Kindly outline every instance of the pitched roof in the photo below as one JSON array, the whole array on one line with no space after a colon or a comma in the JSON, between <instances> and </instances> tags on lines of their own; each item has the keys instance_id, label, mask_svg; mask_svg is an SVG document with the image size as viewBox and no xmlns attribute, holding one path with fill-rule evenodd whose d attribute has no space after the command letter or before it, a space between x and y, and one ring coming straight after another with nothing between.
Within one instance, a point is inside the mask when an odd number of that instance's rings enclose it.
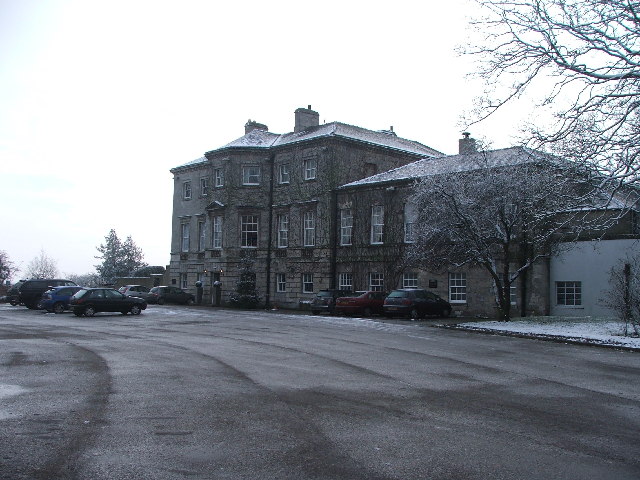
<instances>
[{"instance_id":1,"label":"pitched roof","mask_svg":"<svg viewBox=\"0 0 640 480\"><path fill-rule=\"evenodd\" d=\"M330 123L308 128L302 131L283 134L276 134L260 129L255 129L241 137L212 152L230 148L265 148L284 146L323 137L338 137L416 154L433 157L442 155L442 153L418 142L399 137L392 132L384 131L375 131L338 122Z\"/></svg>"},{"instance_id":2,"label":"pitched roof","mask_svg":"<svg viewBox=\"0 0 640 480\"><path fill-rule=\"evenodd\" d=\"M517 165L527 163L538 162L542 160L551 160L551 156L523 147L512 147L508 148L479 153L445 156L434 158L425 158L397 168L343 185L339 188L347 188L374 184L417 179L428 176L449 173L471 171L486 168Z\"/></svg>"}]
</instances>

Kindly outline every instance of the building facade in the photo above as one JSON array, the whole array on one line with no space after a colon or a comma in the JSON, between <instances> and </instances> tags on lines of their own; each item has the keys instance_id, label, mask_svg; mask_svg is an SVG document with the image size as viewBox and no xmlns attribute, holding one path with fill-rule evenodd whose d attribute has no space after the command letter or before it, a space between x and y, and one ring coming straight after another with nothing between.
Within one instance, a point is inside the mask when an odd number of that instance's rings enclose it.
<instances>
[{"instance_id":1,"label":"building facade","mask_svg":"<svg viewBox=\"0 0 640 480\"><path fill-rule=\"evenodd\" d=\"M170 270L171 282L191 291L198 280L204 285L204 298L214 304L224 304L234 290L243 268L250 268L255 274L257 290L265 304L294 309L312 299L317 290L335 287L336 210L336 188L342 185L425 158L437 158L443 154L422 144L399 137L391 130L373 131L337 122L320 125L318 113L309 108L296 109L294 120L294 130L286 134L271 133L265 125L250 121L245 125L245 135L221 148L207 152L203 157L173 169L174 187ZM219 294L213 285L220 285Z\"/></svg>"}]
</instances>

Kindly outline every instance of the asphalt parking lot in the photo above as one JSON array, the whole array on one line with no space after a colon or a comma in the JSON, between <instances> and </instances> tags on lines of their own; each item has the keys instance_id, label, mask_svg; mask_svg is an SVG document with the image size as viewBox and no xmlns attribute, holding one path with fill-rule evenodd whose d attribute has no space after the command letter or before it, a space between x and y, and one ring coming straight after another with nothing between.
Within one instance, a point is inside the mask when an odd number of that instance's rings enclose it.
<instances>
[{"instance_id":1,"label":"asphalt parking lot","mask_svg":"<svg viewBox=\"0 0 640 480\"><path fill-rule=\"evenodd\" d=\"M194 307L152 306L139 316L99 314L92 318L50 314L0 304L0 478L15 479L477 479L640 479L640 355L636 353L431 328L429 322L382 321L277 312L220 310Z\"/></svg>"}]
</instances>

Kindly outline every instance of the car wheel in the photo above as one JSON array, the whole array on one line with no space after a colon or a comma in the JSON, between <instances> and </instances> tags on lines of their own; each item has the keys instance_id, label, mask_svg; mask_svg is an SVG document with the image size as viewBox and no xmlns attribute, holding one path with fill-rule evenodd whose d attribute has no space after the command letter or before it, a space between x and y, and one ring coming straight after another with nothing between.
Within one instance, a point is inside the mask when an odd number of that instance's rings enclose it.
<instances>
[{"instance_id":1,"label":"car wheel","mask_svg":"<svg viewBox=\"0 0 640 480\"><path fill-rule=\"evenodd\" d=\"M371 309L369 307L365 307L363 311L363 316L370 317L372 312L371 313Z\"/></svg>"},{"instance_id":2,"label":"car wheel","mask_svg":"<svg viewBox=\"0 0 640 480\"><path fill-rule=\"evenodd\" d=\"M195 302L193 298L189 298L186 302L187 303L185 304L190 306L195 304Z\"/></svg>"},{"instance_id":3,"label":"car wheel","mask_svg":"<svg viewBox=\"0 0 640 480\"><path fill-rule=\"evenodd\" d=\"M65 308L64 309L64 305L62 302L58 302L53 305L53 312L57 314L60 314L64 312Z\"/></svg>"},{"instance_id":4,"label":"car wheel","mask_svg":"<svg viewBox=\"0 0 640 480\"><path fill-rule=\"evenodd\" d=\"M420 317L419 312L417 308L412 308L410 312L410 319L413 321L417 320Z\"/></svg>"},{"instance_id":5,"label":"car wheel","mask_svg":"<svg viewBox=\"0 0 640 480\"><path fill-rule=\"evenodd\" d=\"M83 313L77 310L73 310L75 311L73 312L75 316L80 317L84 314Z\"/></svg>"},{"instance_id":6,"label":"car wheel","mask_svg":"<svg viewBox=\"0 0 640 480\"><path fill-rule=\"evenodd\" d=\"M131 314L134 315L140 315L141 311L141 308L137 305L133 305L130 310Z\"/></svg>"},{"instance_id":7,"label":"car wheel","mask_svg":"<svg viewBox=\"0 0 640 480\"><path fill-rule=\"evenodd\" d=\"M84 315L88 317L92 317L94 316L96 312L94 307L90 306L87 306L84 311Z\"/></svg>"},{"instance_id":8,"label":"car wheel","mask_svg":"<svg viewBox=\"0 0 640 480\"><path fill-rule=\"evenodd\" d=\"M17 306L18 304L18 302L14 300L11 300L10 303L12 306Z\"/></svg>"},{"instance_id":9,"label":"car wheel","mask_svg":"<svg viewBox=\"0 0 640 480\"><path fill-rule=\"evenodd\" d=\"M164 298L158 298L157 303L159 305L163 305L165 302Z\"/></svg>"}]
</instances>

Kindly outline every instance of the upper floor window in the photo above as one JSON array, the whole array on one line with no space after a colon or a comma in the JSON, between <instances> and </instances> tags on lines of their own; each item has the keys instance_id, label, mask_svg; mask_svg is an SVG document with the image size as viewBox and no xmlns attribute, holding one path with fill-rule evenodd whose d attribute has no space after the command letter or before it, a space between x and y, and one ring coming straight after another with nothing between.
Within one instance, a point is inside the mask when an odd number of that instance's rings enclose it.
<instances>
[{"instance_id":1,"label":"upper floor window","mask_svg":"<svg viewBox=\"0 0 640 480\"><path fill-rule=\"evenodd\" d=\"M340 245L346 246L352 244L353 215L351 209L345 208L347 209L341 209L340 214Z\"/></svg>"},{"instance_id":2,"label":"upper floor window","mask_svg":"<svg viewBox=\"0 0 640 480\"><path fill-rule=\"evenodd\" d=\"M243 166L242 170L243 174L243 185L260 185L260 177L261 173L260 166L254 165L249 166Z\"/></svg>"},{"instance_id":3,"label":"upper floor window","mask_svg":"<svg viewBox=\"0 0 640 480\"><path fill-rule=\"evenodd\" d=\"M209 193L209 178L207 177L204 177L200 178L200 192L201 196L207 196Z\"/></svg>"},{"instance_id":4,"label":"upper floor window","mask_svg":"<svg viewBox=\"0 0 640 480\"><path fill-rule=\"evenodd\" d=\"M414 205L407 203L404 208L404 241L407 243L411 243L415 242L415 231L414 227L416 218L417 217Z\"/></svg>"},{"instance_id":5,"label":"upper floor window","mask_svg":"<svg viewBox=\"0 0 640 480\"><path fill-rule=\"evenodd\" d=\"M221 168L217 168L215 169L214 170L214 183L215 187L220 187L224 186L224 173L222 169Z\"/></svg>"},{"instance_id":6,"label":"upper floor window","mask_svg":"<svg viewBox=\"0 0 640 480\"><path fill-rule=\"evenodd\" d=\"M192 182L188 181L183 183L183 199L186 200L190 200L192 197L192 190L191 183Z\"/></svg>"},{"instance_id":7,"label":"upper floor window","mask_svg":"<svg viewBox=\"0 0 640 480\"><path fill-rule=\"evenodd\" d=\"M223 216L214 216L212 220L212 248L222 248L222 234Z\"/></svg>"},{"instance_id":8,"label":"upper floor window","mask_svg":"<svg viewBox=\"0 0 640 480\"><path fill-rule=\"evenodd\" d=\"M572 306L578 306L582 305L582 286L580 281L560 281L556 283L556 299L557 305Z\"/></svg>"},{"instance_id":9,"label":"upper floor window","mask_svg":"<svg viewBox=\"0 0 640 480\"><path fill-rule=\"evenodd\" d=\"M371 212L371 244L383 244L384 217L384 207L377 205L372 207Z\"/></svg>"},{"instance_id":10,"label":"upper floor window","mask_svg":"<svg viewBox=\"0 0 640 480\"><path fill-rule=\"evenodd\" d=\"M312 180L316 178L317 168L317 157L309 157L304 160L304 180Z\"/></svg>"},{"instance_id":11,"label":"upper floor window","mask_svg":"<svg viewBox=\"0 0 640 480\"><path fill-rule=\"evenodd\" d=\"M277 236L277 244L279 248L283 248L288 246L289 216L286 214L282 214L277 216L277 229L278 227Z\"/></svg>"},{"instance_id":12,"label":"upper floor window","mask_svg":"<svg viewBox=\"0 0 640 480\"><path fill-rule=\"evenodd\" d=\"M189 224L187 223L181 223L181 251L184 252L189 252L190 236Z\"/></svg>"},{"instance_id":13,"label":"upper floor window","mask_svg":"<svg viewBox=\"0 0 640 480\"><path fill-rule=\"evenodd\" d=\"M467 282L466 273L449 273L449 302L454 303L466 303L467 299Z\"/></svg>"},{"instance_id":14,"label":"upper floor window","mask_svg":"<svg viewBox=\"0 0 640 480\"><path fill-rule=\"evenodd\" d=\"M304 213L303 220L303 244L307 247L315 245L315 212L309 211Z\"/></svg>"},{"instance_id":15,"label":"upper floor window","mask_svg":"<svg viewBox=\"0 0 640 480\"><path fill-rule=\"evenodd\" d=\"M281 164L279 165L278 176L278 182L281 184L286 184L290 183L290 181L289 164Z\"/></svg>"},{"instance_id":16,"label":"upper floor window","mask_svg":"<svg viewBox=\"0 0 640 480\"><path fill-rule=\"evenodd\" d=\"M241 215L241 247L257 247L258 243L258 215Z\"/></svg>"},{"instance_id":17,"label":"upper floor window","mask_svg":"<svg viewBox=\"0 0 640 480\"><path fill-rule=\"evenodd\" d=\"M204 251L205 249L205 241L206 237L205 222L204 220L199 220L198 223L198 251Z\"/></svg>"}]
</instances>

